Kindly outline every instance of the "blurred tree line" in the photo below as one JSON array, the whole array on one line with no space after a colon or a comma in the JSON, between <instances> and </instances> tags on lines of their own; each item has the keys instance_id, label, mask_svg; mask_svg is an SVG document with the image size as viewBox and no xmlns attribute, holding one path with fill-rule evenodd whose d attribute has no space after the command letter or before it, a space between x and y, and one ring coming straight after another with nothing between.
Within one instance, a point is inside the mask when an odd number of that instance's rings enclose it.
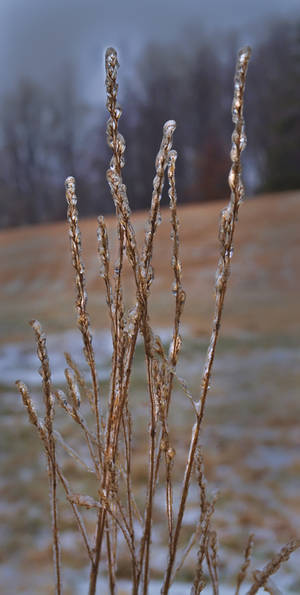
<instances>
[{"instance_id":1,"label":"blurred tree line","mask_svg":"<svg viewBox=\"0 0 300 595\"><path fill-rule=\"evenodd\" d=\"M231 116L232 84L238 43L235 34L219 40L196 36L191 32L187 44L148 45L139 57L133 74L124 81L120 101L124 114L120 122L120 130L125 137L127 147L124 174L132 209L147 208L150 202L155 158L160 142L163 122L168 119L175 119L178 125L174 144L178 152L177 183L180 202L205 201L223 198L228 194L227 182L232 126ZM0 227L65 219L64 186L65 176L76 175L82 216L113 211L105 177L110 155L106 142L106 112L83 102L77 89L74 71L68 68L68 74L60 81L53 81L53 93L24 78L14 93L3 100L1 105L0 168ZM273 23L265 32L264 39L256 44L248 75L246 109L248 147L245 163L245 176L249 192L272 191L300 188L300 23Z\"/></svg>"}]
</instances>

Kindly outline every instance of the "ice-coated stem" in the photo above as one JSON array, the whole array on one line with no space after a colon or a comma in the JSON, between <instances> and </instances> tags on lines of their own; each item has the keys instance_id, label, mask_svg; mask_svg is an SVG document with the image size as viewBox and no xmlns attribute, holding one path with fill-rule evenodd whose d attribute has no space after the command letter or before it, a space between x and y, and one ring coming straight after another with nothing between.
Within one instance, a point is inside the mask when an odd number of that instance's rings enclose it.
<instances>
[{"instance_id":1,"label":"ice-coated stem","mask_svg":"<svg viewBox=\"0 0 300 595\"><path fill-rule=\"evenodd\" d=\"M54 571L56 579L56 594L61 595L62 591L61 578L61 563L59 534L58 523L57 496L57 475L56 452L54 435L53 430L54 406L54 399L51 388L51 375L47 349L46 342L46 336L40 324L37 320L32 320L30 323L34 331L36 340L38 357L41 363L40 374L41 374L45 405L45 411L44 422L47 434L48 452L48 471L50 491L50 504L52 523L53 545L53 555Z\"/></svg>"},{"instance_id":2,"label":"ice-coated stem","mask_svg":"<svg viewBox=\"0 0 300 595\"><path fill-rule=\"evenodd\" d=\"M218 263L215 288L216 292L215 310L211 337L204 368L200 398L198 405L198 411L191 438L188 458L184 478L181 498L172 546L169 552L169 558L163 585L161 591L162 595L167 595L169 589L185 507L198 441L201 425L203 418L217 342L219 334L221 318L226 290L230 271L230 262L232 255L235 224L239 206L244 195L244 190L241 177L241 167L240 156L246 145L246 138L244 128L243 107L245 86L247 69L251 51L248 46L239 51L234 82L234 95L232 107L232 118L235 126L232 136L232 145L231 156L232 164L229 175L229 183L231 191L230 201L226 209L222 212L219 231L220 247L220 258Z\"/></svg>"}]
</instances>

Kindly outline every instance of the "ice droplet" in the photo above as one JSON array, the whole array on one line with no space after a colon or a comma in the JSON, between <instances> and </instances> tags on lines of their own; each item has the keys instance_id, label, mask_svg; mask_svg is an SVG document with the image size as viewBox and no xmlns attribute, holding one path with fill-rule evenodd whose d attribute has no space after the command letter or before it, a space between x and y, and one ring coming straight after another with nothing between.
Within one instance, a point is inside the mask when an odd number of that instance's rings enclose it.
<instances>
[{"instance_id":1,"label":"ice droplet","mask_svg":"<svg viewBox=\"0 0 300 595\"><path fill-rule=\"evenodd\" d=\"M172 161L176 161L177 157L177 151L174 149L172 149L169 153L169 162L171 163ZM176 121L175 123L175 128L176 126Z\"/></svg>"},{"instance_id":2,"label":"ice droplet","mask_svg":"<svg viewBox=\"0 0 300 595\"><path fill-rule=\"evenodd\" d=\"M169 447L167 451L167 456L169 460L170 461L174 459L176 452L174 448L170 447Z\"/></svg>"},{"instance_id":3,"label":"ice droplet","mask_svg":"<svg viewBox=\"0 0 300 595\"><path fill-rule=\"evenodd\" d=\"M231 150L230 157L232 162L236 161L238 157L237 145L233 144Z\"/></svg>"},{"instance_id":4,"label":"ice droplet","mask_svg":"<svg viewBox=\"0 0 300 595\"><path fill-rule=\"evenodd\" d=\"M116 50L112 47L108 47L105 54L105 61L107 65L112 61L115 60L117 61L117 54Z\"/></svg>"},{"instance_id":5,"label":"ice droplet","mask_svg":"<svg viewBox=\"0 0 300 595\"><path fill-rule=\"evenodd\" d=\"M237 123L238 121L238 111L237 106L235 101L233 106L232 113L232 118L234 123Z\"/></svg>"},{"instance_id":6,"label":"ice droplet","mask_svg":"<svg viewBox=\"0 0 300 595\"><path fill-rule=\"evenodd\" d=\"M163 131L164 135L171 134L175 131L176 127L176 121L172 120L167 120L169 121L166 121L163 127Z\"/></svg>"},{"instance_id":7,"label":"ice droplet","mask_svg":"<svg viewBox=\"0 0 300 595\"><path fill-rule=\"evenodd\" d=\"M250 46L244 46L239 52L239 56L238 54L239 61L242 65L250 58L251 54L251 50Z\"/></svg>"},{"instance_id":8,"label":"ice droplet","mask_svg":"<svg viewBox=\"0 0 300 595\"><path fill-rule=\"evenodd\" d=\"M185 305L184 304L186 300L186 292L183 290L182 289L179 293L179 301L181 305Z\"/></svg>"},{"instance_id":9,"label":"ice droplet","mask_svg":"<svg viewBox=\"0 0 300 595\"><path fill-rule=\"evenodd\" d=\"M149 286L150 286L154 279L154 271L152 265L149 265L148 269L147 282Z\"/></svg>"},{"instance_id":10,"label":"ice droplet","mask_svg":"<svg viewBox=\"0 0 300 595\"><path fill-rule=\"evenodd\" d=\"M215 287L217 291L221 291L221 290L223 286L223 279L222 275L218 274L217 278L216 279Z\"/></svg>"},{"instance_id":11,"label":"ice droplet","mask_svg":"<svg viewBox=\"0 0 300 595\"><path fill-rule=\"evenodd\" d=\"M122 114L122 110L118 105L115 109L115 115L117 119L121 119L120 118Z\"/></svg>"},{"instance_id":12,"label":"ice droplet","mask_svg":"<svg viewBox=\"0 0 300 595\"><path fill-rule=\"evenodd\" d=\"M236 176L234 171L231 168L228 178L228 182L231 189L233 189L235 181Z\"/></svg>"},{"instance_id":13,"label":"ice droplet","mask_svg":"<svg viewBox=\"0 0 300 595\"><path fill-rule=\"evenodd\" d=\"M101 278L104 278L106 273L105 266L102 259L101 259L99 263L99 274Z\"/></svg>"},{"instance_id":14,"label":"ice droplet","mask_svg":"<svg viewBox=\"0 0 300 595\"><path fill-rule=\"evenodd\" d=\"M75 191L75 178L72 176L70 176L66 178L65 183L66 189L73 190Z\"/></svg>"},{"instance_id":15,"label":"ice droplet","mask_svg":"<svg viewBox=\"0 0 300 595\"><path fill-rule=\"evenodd\" d=\"M240 139L240 150L243 151L246 147L247 143L247 139L246 135L243 129Z\"/></svg>"}]
</instances>

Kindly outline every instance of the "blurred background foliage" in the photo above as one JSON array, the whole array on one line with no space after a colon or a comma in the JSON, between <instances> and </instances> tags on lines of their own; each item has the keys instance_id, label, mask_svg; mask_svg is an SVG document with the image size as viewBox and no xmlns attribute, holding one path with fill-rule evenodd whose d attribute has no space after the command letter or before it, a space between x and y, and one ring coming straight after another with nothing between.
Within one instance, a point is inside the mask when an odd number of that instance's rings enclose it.
<instances>
[{"instance_id":1,"label":"blurred background foliage","mask_svg":"<svg viewBox=\"0 0 300 595\"><path fill-rule=\"evenodd\" d=\"M172 40L145 43L130 65L123 65L122 48L119 52L122 67L120 97L124 117L120 120L120 129L127 143L125 177L133 210L147 208L150 200L155 156L159 146L163 122L168 119L175 119L178 125L175 138L175 146L179 153L177 177L179 203L223 199L228 193L227 182L232 125L231 119L232 83L237 50L240 45L237 33L227 33L218 37L203 33L199 34L190 26L182 43ZM105 174L109 160L105 131L107 115L103 98L102 107L85 98L78 84L75 64L69 64L46 85L23 74L16 85L1 96L0 145L0 226L4 227L65 219L64 184L66 175L76 175L81 201L80 210L82 217L114 210L107 189ZM289 190L300 188L300 20L265 23L263 35L256 40L249 72L246 96L246 116L248 147L245 163L245 175L248 193ZM105 75L99 59L99 79Z\"/></svg>"}]
</instances>

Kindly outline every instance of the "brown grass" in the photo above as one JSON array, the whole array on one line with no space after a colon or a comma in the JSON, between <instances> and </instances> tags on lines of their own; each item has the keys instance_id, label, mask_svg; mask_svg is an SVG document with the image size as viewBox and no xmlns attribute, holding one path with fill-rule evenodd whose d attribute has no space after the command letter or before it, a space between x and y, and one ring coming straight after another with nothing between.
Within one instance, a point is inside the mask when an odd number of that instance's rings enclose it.
<instances>
[{"instance_id":1,"label":"brown grass","mask_svg":"<svg viewBox=\"0 0 300 595\"><path fill-rule=\"evenodd\" d=\"M207 496L200 439L231 263L236 222L244 191L241 173L241 154L246 144L243 113L245 83L250 51L247 47L240 51L236 70L232 113L234 122L229 179L231 193L228 205L221 212L219 231L219 256L215 287L215 305L211 335L198 398L193 397L184 379L178 378L176 367L181 348L180 326L185 298L182 282L175 174L176 153L172 148L175 122L169 121L164 125L161 145L156 159L151 206L141 249L132 223L126 188L121 177L124 163L125 142L118 129L121 112L117 102L117 78L118 62L115 50L108 48L106 55L107 107L110 115L107 127L107 139L113 153L106 178L116 207L117 223L116 262L112 272L110 266L111 257L106 226L102 217L98 221L98 270L104 281L106 301L111 327L113 349L110 386L107 395L99 384L88 313L85 271L83 264L74 177L66 179L66 194L73 267L75 275L77 319L83 342L83 350L90 373L90 382L84 379L76 365L67 354L67 390L55 393L56 401L81 430L89 458L88 466L78 452L53 428L54 400L45 338L39 324L34 322L45 400L45 417L43 423L38 419L27 387L18 381L18 387L32 423L38 431L48 460L51 491L50 498L53 523L53 554L57 593L62 593L56 481L60 482L74 515L90 564L89 595L95 595L101 559L105 560L110 592L116 593L118 573L118 543L125 547L131 568L132 594L148 594L151 577L151 559L152 527L156 518L155 499L159 485L165 492L166 533L168 554L161 593L166 595L191 549L198 550L192 583L192 594L200 593L209 579L214 595L219 594L218 553L217 536L211 524L216 500ZM160 219L160 205L166 168L168 172L171 224L171 269L173 276L172 292L175 299L172 340L167 351L150 326L149 296L153 278L152 260L154 243ZM146 466L146 494L143 502L138 502L132 479L134 475L134 414L131 410L130 387L133 363L139 333L143 340L149 409L148 430L148 462ZM177 506L174 497L174 471L177 457L173 442L169 415L175 381L190 403L194 418L185 459L183 482ZM59 442L79 466L87 468L95 480L92 494L81 493L71 488L56 454L56 446ZM193 472L197 478L199 490L199 520L187 543L183 545L183 522ZM268 588L269 578L299 545L299 541L292 541L260 573L256 572L249 593L255 593L260 586ZM252 537L246 549L244 562L237 580L237 594L249 568ZM126 281L130 271L135 293L134 305L128 308L127 303L133 296L133 290L126 296ZM91 537L84 511L95 513L95 536ZM82 412L81 399L89 409L88 422Z\"/></svg>"},{"instance_id":2,"label":"brown grass","mask_svg":"<svg viewBox=\"0 0 300 595\"><path fill-rule=\"evenodd\" d=\"M226 315L223 321L222 336L237 334L242 329L250 333L298 337L300 329L298 310L300 287L300 276L296 274L300 247L298 224L300 213L299 192L286 192L247 199L247 206L240 211L235 243L238 247L232 262L233 273L226 301ZM2 316L0 344L31 339L31 332L27 321L35 317L42 321L50 334L73 328L75 321L74 308L70 307L73 297L72 275L68 246L68 232L65 223L52 224L0 231L1 266L1 282L0 305ZM182 320L192 336L207 337L212 313L212 291L216 261L218 256L217 225L220 210L226 201L199 205L178 206L177 210L180 221L181 257L187 298ZM171 251L169 220L169 209L162 208L162 222L157 231L157 241L153 256L155 279L151 293L150 314L158 327L171 326L171 311L173 300L170 290L172 279L170 263ZM99 293L99 273L96 258L97 244L96 239L97 221L83 220L81 224L83 257L86 265L86 278L89 297L89 311L94 329L107 328L107 314L105 292ZM131 219L136 231L138 246L142 247L145 213L133 213ZM134 289L128 264L124 262L124 288L128 302L134 301ZM116 237L114 219L110 215L106 221L110 245L112 263L115 258Z\"/></svg>"}]
</instances>

